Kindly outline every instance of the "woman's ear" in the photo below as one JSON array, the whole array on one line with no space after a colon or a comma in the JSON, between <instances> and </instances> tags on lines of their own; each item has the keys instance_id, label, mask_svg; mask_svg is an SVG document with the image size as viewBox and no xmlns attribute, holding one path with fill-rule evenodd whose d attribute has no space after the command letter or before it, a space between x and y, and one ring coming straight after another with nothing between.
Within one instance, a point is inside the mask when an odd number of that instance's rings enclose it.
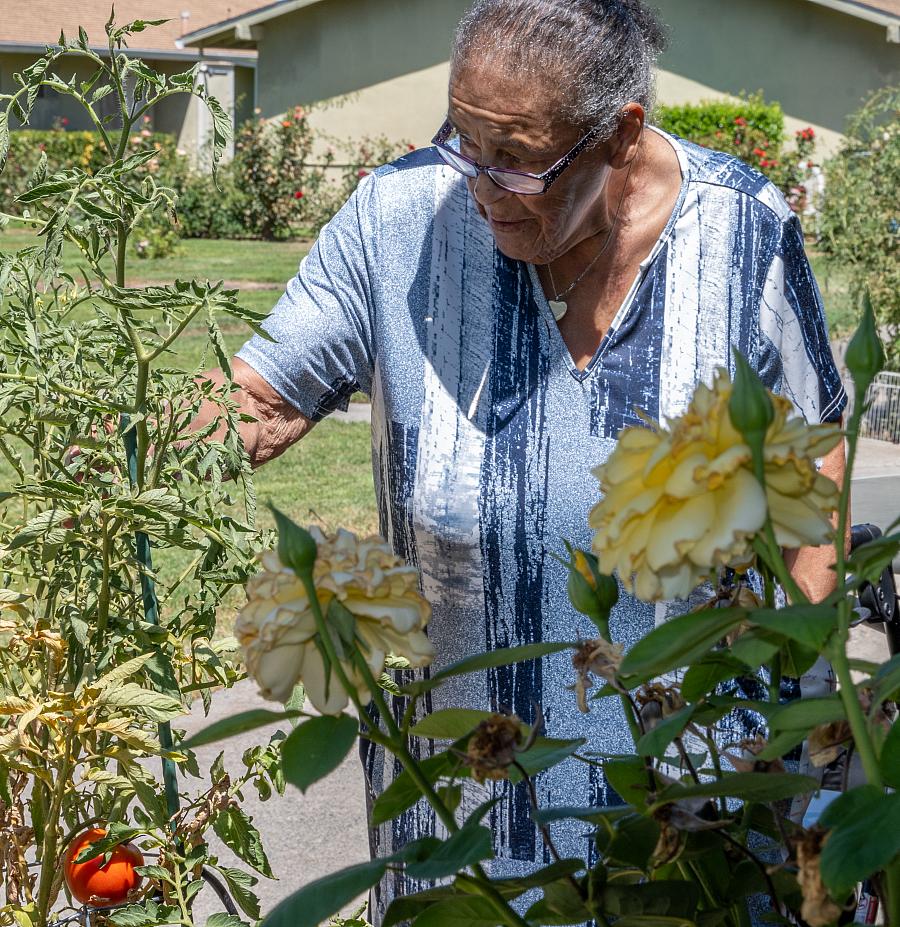
<instances>
[{"instance_id":1,"label":"woman's ear","mask_svg":"<svg viewBox=\"0 0 900 927\"><path fill-rule=\"evenodd\" d=\"M615 135L611 141L613 146L609 162L614 169L620 169L628 166L638 152L638 148L645 122L645 109L638 103L630 103L622 108L618 125Z\"/></svg>"}]
</instances>

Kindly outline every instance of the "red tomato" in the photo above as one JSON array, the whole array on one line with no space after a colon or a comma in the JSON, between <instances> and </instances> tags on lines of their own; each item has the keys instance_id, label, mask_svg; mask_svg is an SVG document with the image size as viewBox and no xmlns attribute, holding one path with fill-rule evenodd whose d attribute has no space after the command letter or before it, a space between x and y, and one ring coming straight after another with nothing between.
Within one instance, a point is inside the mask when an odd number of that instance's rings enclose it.
<instances>
[{"instance_id":1,"label":"red tomato","mask_svg":"<svg viewBox=\"0 0 900 927\"><path fill-rule=\"evenodd\" d=\"M109 861L104 866L104 854L82 863L76 863L75 859L82 850L106 836L106 830L99 828L91 828L71 841L66 854L64 875L71 895L80 903L101 906L120 904L140 885L141 877L134 869L144 864L143 855L133 844L126 842L112 849Z\"/></svg>"}]
</instances>

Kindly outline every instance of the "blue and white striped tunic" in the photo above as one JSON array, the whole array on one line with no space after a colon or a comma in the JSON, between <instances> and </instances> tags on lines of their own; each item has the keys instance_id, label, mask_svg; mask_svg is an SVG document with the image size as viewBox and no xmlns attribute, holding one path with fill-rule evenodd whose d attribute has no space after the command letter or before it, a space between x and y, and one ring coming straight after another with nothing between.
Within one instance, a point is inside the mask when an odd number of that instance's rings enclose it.
<instances>
[{"instance_id":1,"label":"blue and white striped tunic","mask_svg":"<svg viewBox=\"0 0 900 927\"><path fill-rule=\"evenodd\" d=\"M837 421L847 400L829 346L821 298L805 255L799 221L766 178L730 157L666 136L678 154L683 180L672 214L588 366L577 370L561 337L533 267L500 254L462 179L431 150L420 150L373 172L324 230L265 324L275 343L254 337L238 354L304 415L318 421L360 389L372 396L373 467L382 530L399 555L420 569L423 590L434 610L430 630L438 667L476 652L538 641L594 637L595 629L566 600L566 568L550 555L564 553L563 539L588 549L587 513L599 496L591 470L607 458L622 427L639 424L638 409L657 419L682 413L698 381L710 382L715 367L732 365L731 347L736 345L773 389L789 397L809 421ZM597 701L587 717L576 711L570 656L565 652L533 663L460 678L435 692L426 708L457 706L511 710L530 722L540 704L550 737L588 737L590 750L619 754L633 748L616 701ZM522 787L507 788L490 814L498 858L492 872L512 874L548 860ZM542 805L610 804L619 801L598 770L570 760L539 777L536 788ZM624 594L610 623L614 639L630 646L684 603L653 607ZM432 813L422 805L373 833L373 851L384 853L435 828ZM398 771L378 750L364 756L368 786L377 795ZM583 827L560 822L553 834L563 855L587 852ZM381 911L394 893L411 889L394 876L376 893ZM472 787L464 802L469 808L490 795L492 786Z\"/></svg>"}]
</instances>

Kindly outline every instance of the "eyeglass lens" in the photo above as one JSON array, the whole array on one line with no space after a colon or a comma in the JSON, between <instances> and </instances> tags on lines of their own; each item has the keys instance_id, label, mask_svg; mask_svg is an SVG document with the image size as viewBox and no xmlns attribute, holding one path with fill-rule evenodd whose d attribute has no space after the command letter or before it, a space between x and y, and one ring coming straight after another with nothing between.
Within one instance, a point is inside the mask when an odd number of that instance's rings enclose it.
<instances>
[{"instance_id":1,"label":"eyeglass lens","mask_svg":"<svg viewBox=\"0 0 900 927\"><path fill-rule=\"evenodd\" d=\"M514 172L496 168L489 168L485 172L497 185L512 192L527 194L533 194L542 192L544 188L543 180ZM478 170L472 163L456 155L453 151L439 146L438 151L445 162L451 167L460 173L470 178L477 178Z\"/></svg>"}]
</instances>

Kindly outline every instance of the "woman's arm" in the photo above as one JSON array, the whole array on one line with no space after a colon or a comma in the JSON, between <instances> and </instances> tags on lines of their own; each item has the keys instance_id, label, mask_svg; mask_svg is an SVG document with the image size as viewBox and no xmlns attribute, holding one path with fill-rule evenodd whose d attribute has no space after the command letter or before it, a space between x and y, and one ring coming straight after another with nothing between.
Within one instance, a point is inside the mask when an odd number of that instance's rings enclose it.
<instances>
[{"instance_id":1,"label":"woman's arm","mask_svg":"<svg viewBox=\"0 0 900 927\"><path fill-rule=\"evenodd\" d=\"M817 602L827 597L836 588L836 578L833 568L835 561L834 548L831 544L819 547L809 547L796 550L786 551L785 560L793 578L811 601ZM842 440L835 448L823 457L820 472L831 479L840 487L843 483L846 466L844 442ZM850 519L848 519L848 533L850 526Z\"/></svg>"},{"instance_id":2,"label":"woman's arm","mask_svg":"<svg viewBox=\"0 0 900 927\"><path fill-rule=\"evenodd\" d=\"M244 361L234 357L232 361L233 380L237 388L231 394L241 413L254 417L254 421L240 423L239 431L253 467L257 467L277 457L309 431L315 423L301 413L281 396L260 374ZM191 426L195 429L202 428L220 415L220 409L215 403L205 402ZM202 377L219 386L225 383L224 373L218 368L204 373Z\"/></svg>"}]
</instances>

